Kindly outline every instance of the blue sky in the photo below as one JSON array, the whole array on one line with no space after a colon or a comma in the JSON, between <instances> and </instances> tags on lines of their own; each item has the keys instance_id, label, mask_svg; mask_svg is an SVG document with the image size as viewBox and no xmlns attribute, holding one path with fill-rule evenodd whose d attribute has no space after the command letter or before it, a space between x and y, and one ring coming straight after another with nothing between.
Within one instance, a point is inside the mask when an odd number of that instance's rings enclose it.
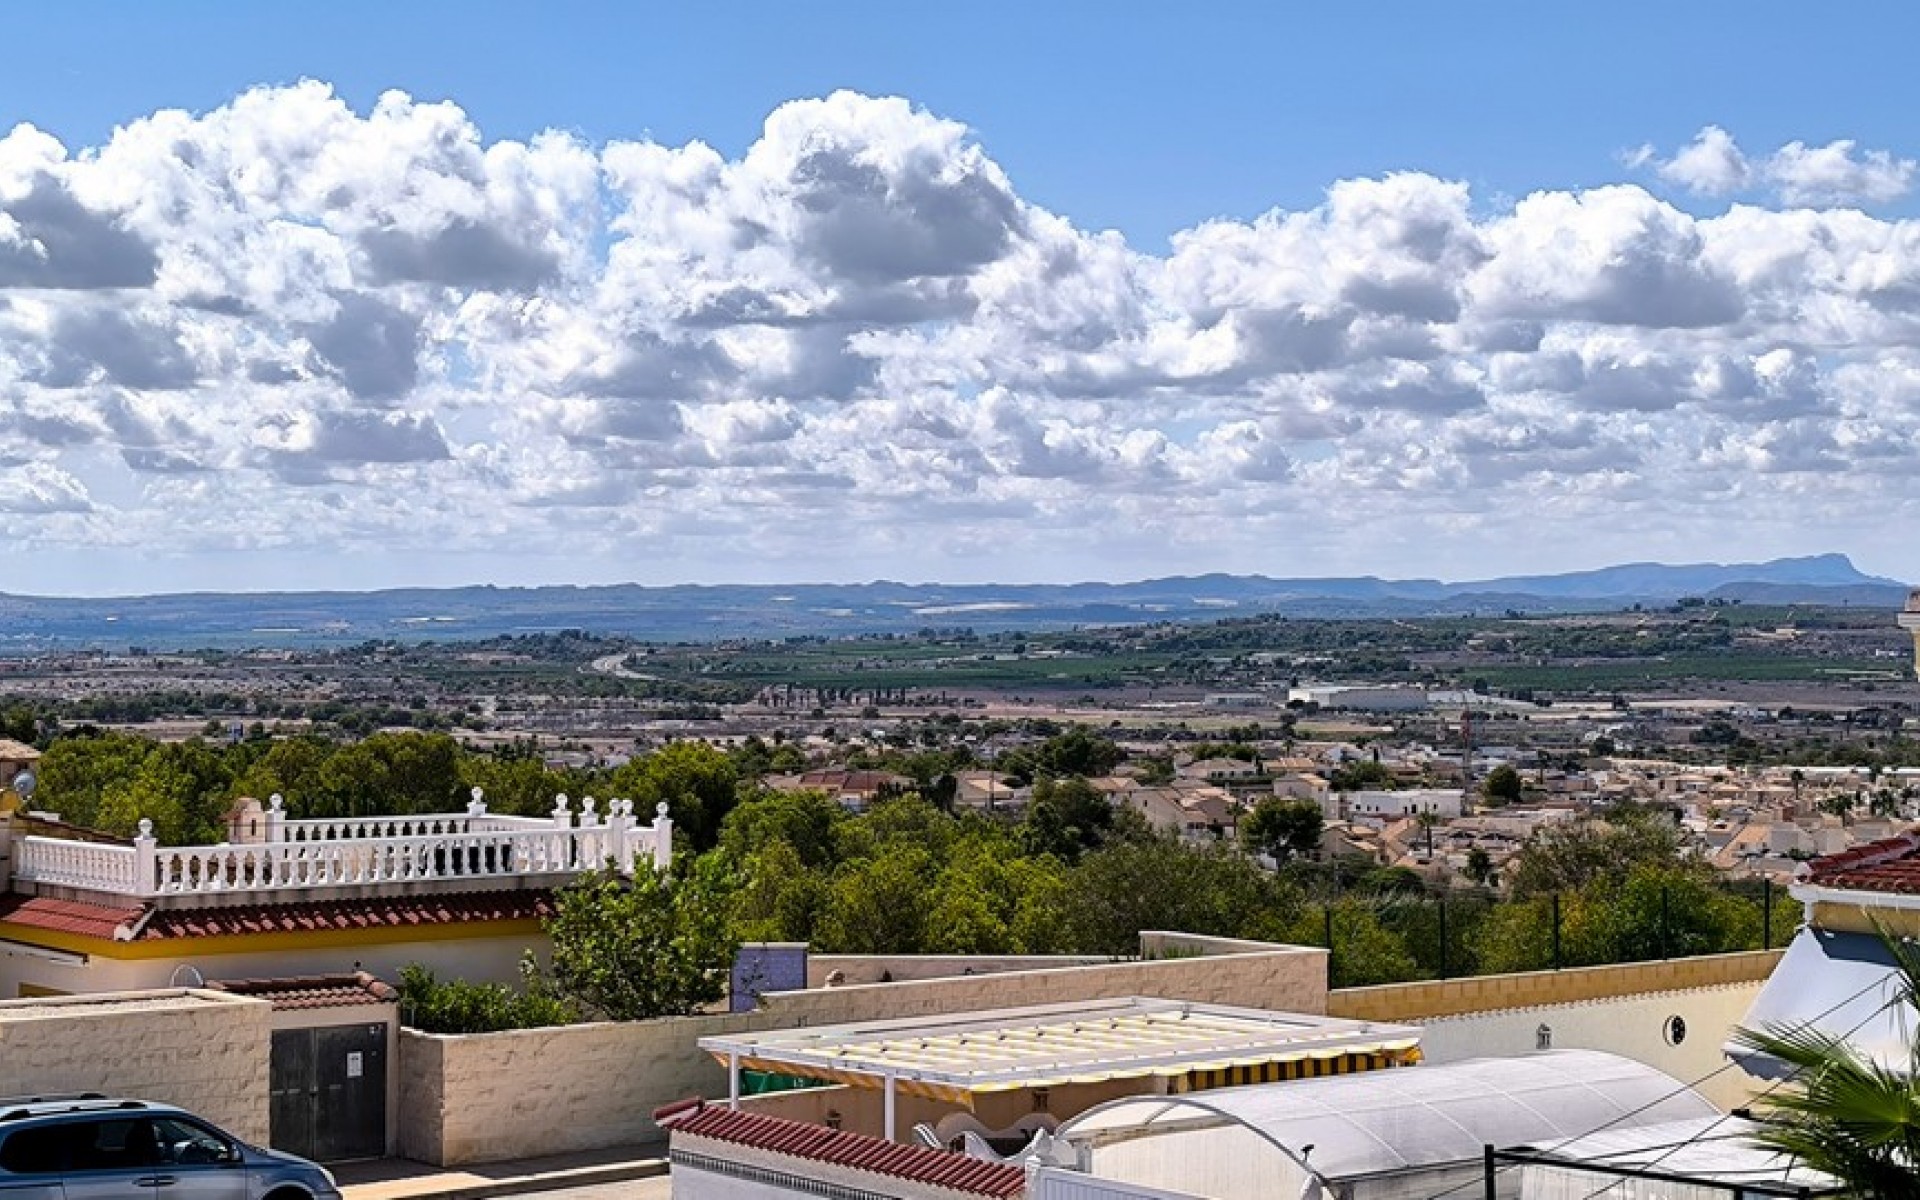
<instances>
[{"instance_id":1,"label":"blue sky","mask_svg":"<svg viewBox=\"0 0 1920 1200\"><path fill-rule=\"evenodd\" d=\"M596 140L647 135L673 145L699 138L732 155L744 150L777 104L842 89L902 96L973 128L1027 197L1094 229L1117 228L1148 244L1214 215L1250 218L1274 206L1310 207L1332 179L1415 169L1469 181L1488 196L1596 184L1618 177L1615 154L1643 143L1676 144L1717 123L1760 145L1853 138L1872 146L1911 144L1916 87L1911 58L1920 10L1902 3L1850 5L1839 11L1777 0L1553 6L1516 2L1285 5L1259 2L1165 5L988 0L960 5L879 3L539 4L458 3L243 5L202 1L156 6L76 2L35 6L0 50L0 126L30 120L72 144L97 143L118 124L161 107L213 109L250 85L324 79L359 110L388 88L459 103L490 136L524 138L553 126Z\"/></svg>"},{"instance_id":2,"label":"blue sky","mask_svg":"<svg viewBox=\"0 0 1920 1200\"><path fill-rule=\"evenodd\" d=\"M43 5L13 15L0 52L0 523L0 570L44 593L407 584L845 579L1036 580L1204 572L1471 576L1587 567L1625 559L1755 559L1839 549L1879 574L1920 577L1920 302L1912 6L1762 3L1560 5L628 4Z\"/></svg>"}]
</instances>

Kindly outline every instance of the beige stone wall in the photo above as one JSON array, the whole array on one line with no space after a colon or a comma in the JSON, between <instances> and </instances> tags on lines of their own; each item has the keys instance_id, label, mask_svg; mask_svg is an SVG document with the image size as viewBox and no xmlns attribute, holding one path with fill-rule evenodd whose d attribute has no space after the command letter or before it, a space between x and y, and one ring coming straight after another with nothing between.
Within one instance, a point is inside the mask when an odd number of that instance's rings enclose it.
<instances>
[{"instance_id":1,"label":"beige stone wall","mask_svg":"<svg viewBox=\"0 0 1920 1200\"><path fill-rule=\"evenodd\" d=\"M1318 1014L1327 1012L1326 951L1317 948L1276 946L1247 953L1085 965L1036 970L769 994L762 998L763 1008L782 1018L779 1025L830 1024L1138 996Z\"/></svg>"},{"instance_id":2,"label":"beige stone wall","mask_svg":"<svg viewBox=\"0 0 1920 1200\"><path fill-rule=\"evenodd\" d=\"M815 954L808 957L808 988L825 987L829 976L838 971L841 987L885 982L904 982L1028 971L1050 971L1077 966L1108 966L1117 963L1111 956L1083 955L857 955ZM1144 959L1266 953L1300 948L1260 941L1153 930L1140 932L1140 956Z\"/></svg>"},{"instance_id":3,"label":"beige stone wall","mask_svg":"<svg viewBox=\"0 0 1920 1200\"><path fill-rule=\"evenodd\" d=\"M1763 981L1771 974L1783 951L1757 951L1672 960L1342 989L1330 993L1326 1011L1333 1016L1396 1022L1687 989Z\"/></svg>"},{"instance_id":4,"label":"beige stone wall","mask_svg":"<svg viewBox=\"0 0 1920 1200\"><path fill-rule=\"evenodd\" d=\"M690 1096L725 1097L726 1072L695 1044L703 1036L1132 996L1136 995L1312 1013L1325 1011L1326 953L1312 948L1276 947L1257 953L1125 963L773 994L754 1013L619 1024L601 1024L457 1037L403 1031L399 1044L400 1154L447 1166L658 1141L663 1135L649 1117L654 1108Z\"/></svg>"},{"instance_id":5,"label":"beige stone wall","mask_svg":"<svg viewBox=\"0 0 1920 1200\"><path fill-rule=\"evenodd\" d=\"M246 1141L264 1145L268 1138L268 1065L270 1060L272 1008L266 1001L202 991L166 990L122 995L0 1002L0 1095L25 1095L53 1091L95 1091L174 1104L198 1113Z\"/></svg>"},{"instance_id":6,"label":"beige stone wall","mask_svg":"<svg viewBox=\"0 0 1920 1200\"><path fill-rule=\"evenodd\" d=\"M886 955L809 955L807 966L808 988L828 987L828 978L838 972L840 979L834 986L863 985L883 982L902 982L1060 968L1073 965L1098 965L1108 963L1113 959L1097 956Z\"/></svg>"},{"instance_id":7,"label":"beige stone wall","mask_svg":"<svg viewBox=\"0 0 1920 1200\"><path fill-rule=\"evenodd\" d=\"M477 1035L445 1036L403 1030L399 1047L400 1155L449 1166L654 1142L664 1136L650 1118L654 1108L694 1095L726 1096L726 1071L694 1044L699 1037L769 1028L775 1024L766 1013L625 1023L602 1023Z\"/></svg>"}]
</instances>

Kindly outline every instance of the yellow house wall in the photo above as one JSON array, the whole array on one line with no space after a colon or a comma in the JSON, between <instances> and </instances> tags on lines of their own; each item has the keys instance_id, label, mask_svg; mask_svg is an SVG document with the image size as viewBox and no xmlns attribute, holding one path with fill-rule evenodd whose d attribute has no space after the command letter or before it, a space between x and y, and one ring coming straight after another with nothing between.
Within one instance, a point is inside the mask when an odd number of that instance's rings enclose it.
<instances>
[{"instance_id":1,"label":"yellow house wall","mask_svg":"<svg viewBox=\"0 0 1920 1200\"><path fill-rule=\"evenodd\" d=\"M419 961L443 977L482 982L518 983L518 964L524 952L546 953L550 945L535 922L525 930L508 927L490 936L433 937L431 929L409 928L404 939L354 941L331 936L269 935L250 938L171 939L126 943L59 935L17 926L0 927L0 999L18 997L24 988L46 988L65 994L134 990L171 986L176 969L191 965L206 980L256 978L365 971L387 981L397 981L402 966ZM65 955L85 954L84 966L56 960L19 944L30 940Z\"/></svg>"},{"instance_id":2,"label":"yellow house wall","mask_svg":"<svg viewBox=\"0 0 1920 1200\"><path fill-rule=\"evenodd\" d=\"M1694 1086L1711 1103L1725 1112L1750 1102L1765 1085L1728 1064L1721 1050L1733 1028L1744 1019L1763 984L1753 981L1680 991L1605 997L1562 1004L1436 1018L1419 1022L1426 1063L1445 1063L1480 1057L1507 1057L1535 1051L1540 1027L1550 1029L1552 1049L1597 1049L1638 1061ZM1678 1016L1686 1025L1685 1037L1677 1045L1668 1039L1668 1023Z\"/></svg>"}]
</instances>

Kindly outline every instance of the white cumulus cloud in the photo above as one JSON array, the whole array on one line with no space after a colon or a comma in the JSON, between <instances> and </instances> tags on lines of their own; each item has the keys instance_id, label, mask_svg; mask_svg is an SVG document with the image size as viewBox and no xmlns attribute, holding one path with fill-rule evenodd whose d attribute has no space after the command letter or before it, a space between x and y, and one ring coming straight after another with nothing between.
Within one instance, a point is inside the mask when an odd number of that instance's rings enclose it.
<instances>
[{"instance_id":1,"label":"white cumulus cloud","mask_svg":"<svg viewBox=\"0 0 1920 1200\"><path fill-rule=\"evenodd\" d=\"M1425 172L1329 181L1319 203L1184 229L1159 251L1034 204L966 125L899 99L842 93L780 105L744 153L636 139L593 145L565 133L493 139L457 106L390 93L362 112L314 82L248 92L209 113L150 113L98 145L68 146L28 124L0 137L0 503L14 556L130 546L186 564L214 551L300 550L321 564L378 549L403 561L454 555L474 578L1058 577L1217 569L1455 573L1527 546L1570 560L1793 551L1871 508L1882 532L1919 517L1920 224L1855 210L1904 195L1914 163L1845 140L1751 156L1715 126L1670 156L1633 155L1651 179L1498 200ZM1761 200L1700 217L1662 198L1660 186Z\"/></svg>"}]
</instances>

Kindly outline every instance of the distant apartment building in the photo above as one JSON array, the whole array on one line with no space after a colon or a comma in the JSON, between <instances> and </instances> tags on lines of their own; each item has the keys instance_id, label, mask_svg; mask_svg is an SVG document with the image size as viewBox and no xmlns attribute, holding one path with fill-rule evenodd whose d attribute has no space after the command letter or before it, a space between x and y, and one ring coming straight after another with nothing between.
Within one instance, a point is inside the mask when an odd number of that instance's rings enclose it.
<instances>
[{"instance_id":1,"label":"distant apartment building","mask_svg":"<svg viewBox=\"0 0 1920 1200\"><path fill-rule=\"evenodd\" d=\"M1463 811L1463 797L1458 789L1410 789L1391 791L1364 789L1346 793L1332 793L1332 801L1341 811L1329 815L1330 819L1380 824L1427 815L1443 820L1459 818Z\"/></svg>"}]
</instances>

